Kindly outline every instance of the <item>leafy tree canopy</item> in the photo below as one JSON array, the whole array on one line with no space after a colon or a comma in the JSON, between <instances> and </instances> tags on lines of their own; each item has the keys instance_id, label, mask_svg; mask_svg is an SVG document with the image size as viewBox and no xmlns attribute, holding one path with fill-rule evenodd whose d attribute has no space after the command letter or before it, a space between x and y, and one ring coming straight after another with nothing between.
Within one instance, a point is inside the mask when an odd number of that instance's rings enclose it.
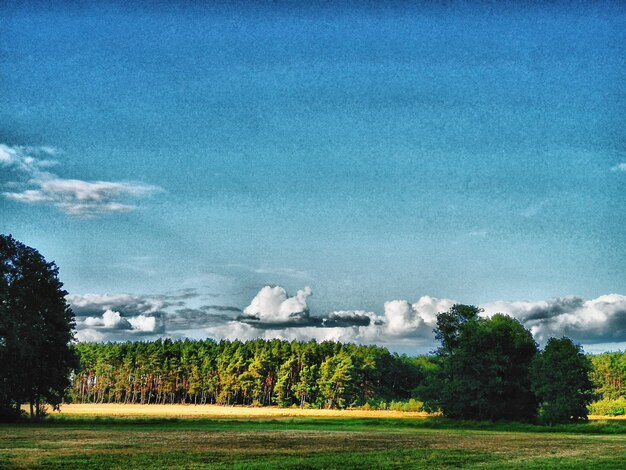
<instances>
[{"instance_id":1,"label":"leafy tree canopy","mask_svg":"<svg viewBox=\"0 0 626 470\"><path fill-rule=\"evenodd\" d=\"M534 358L531 369L532 389L537 396L541 404L540 415L541 420L550 425L581 420L587 420L587 406L594 400L593 385L590 378L592 367L591 361L584 354L580 346L573 343L571 339L564 337L560 339L550 338L544 350Z\"/></svg>"},{"instance_id":2,"label":"leafy tree canopy","mask_svg":"<svg viewBox=\"0 0 626 470\"><path fill-rule=\"evenodd\" d=\"M529 371L531 362L537 351L537 346L530 332L517 320L499 313L488 319L479 317L480 309L466 305L454 305L448 312L438 313L436 335L442 344L437 353L439 367L428 382L428 387L422 391L432 408L433 399L446 415L453 418L472 419L502 419L531 420L536 414L536 399L531 390Z\"/></svg>"},{"instance_id":3,"label":"leafy tree canopy","mask_svg":"<svg viewBox=\"0 0 626 470\"><path fill-rule=\"evenodd\" d=\"M73 336L74 316L65 299L67 294L58 278L58 269L54 263L48 263L38 251L21 243L10 236L0 235L0 365L0 415L19 414L21 403L30 403L32 415L40 416L44 402L55 406L59 405L69 382L68 375L76 364L76 357L70 345Z\"/></svg>"}]
</instances>

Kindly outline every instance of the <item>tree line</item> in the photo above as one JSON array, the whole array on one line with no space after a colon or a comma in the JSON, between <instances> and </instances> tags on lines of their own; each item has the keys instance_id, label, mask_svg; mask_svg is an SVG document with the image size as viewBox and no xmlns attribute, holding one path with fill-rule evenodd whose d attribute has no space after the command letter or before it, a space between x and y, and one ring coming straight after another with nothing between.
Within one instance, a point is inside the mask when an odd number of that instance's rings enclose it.
<instances>
[{"instance_id":1,"label":"tree line","mask_svg":"<svg viewBox=\"0 0 626 470\"><path fill-rule=\"evenodd\" d=\"M75 346L80 359L80 368L73 374L70 400L83 403L175 403L241 405L266 405L339 408L364 405L369 400L401 400L411 398L411 393L420 380L420 369L413 359L390 353L387 349L376 346L361 346L331 342L290 342L279 340L225 341L174 341L167 339L150 342L102 343L82 343Z\"/></svg>"},{"instance_id":2,"label":"tree line","mask_svg":"<svg viewBox=\"0 0 626 470\"><path fill-rule=\"evenodd\" d=\"M359 406L386 407L388 402L415 399L422 401L426 410L441 411L450 418L475 419L541 420L550 423L586 419L588 406L594 399L623 400L626 393L626 353L608 353L588 357L568 338L551 338L543 350L539 349L531 334L518 320L503 314L488 318L480 317L480 309L466 305L455 305L449 311L438 313L435 334L442 344L434 355L411 357L390 353L385 347L323 342L289 342L281 340L225 341L159 340L148 342L104 343L80 343L74 346L81 363L73 375L68 400L84 403L138 403L142 404L171 403L345 408Z\"/></svg>"},{"instance_id":3,"label":"tree line","mask_svg":"<svg viewBox=\"0 0 626 470\"><path fill-rule=\"evenodd\" d=\"M482 309L469 305L456 304L448 311L438 313L435 335L441 344L433 359L435 366L415 392L426 400L427 407L441 409L446 416L457 419L533 421L538 420L546 424L587 420L587 407L593 400L594 396L591 378L592 364L579 345L575 345L569 338L550 338L544 349L540 351L531 333L515 318L499 313L487 318L481 316Z\"/></svg>"},{"instance_id":4,"label":"tree line","mask_svg":"<svg viewBox=\"0 0 626 470\"><path fill-rule=\"evenodd\" d=\"M532 421L538 419L549 424L587 419L587 406L597 397L597 414L626 414L626 354L610 353L589 357L568 338L551 338L541 351L530 333L518 320L502 313L485 319L478 307L458 304L438 314L435 335L441 344L435 355L415 358L393 354L383 347L324 342L248 341L158 341L99 344L73 344L74 315L67 303L56 265L45 260L37 251L8 236L0 236L0 420L19 417L22 404L29 403L31 416L43 416L46 403L56 408L64 399L95 403L204 403L342 408L367 405L385 407L382 402L415 398L423 401L426 409L438 410L450 418L489 420L502 419Z\"/></svg>"}]
</instances>

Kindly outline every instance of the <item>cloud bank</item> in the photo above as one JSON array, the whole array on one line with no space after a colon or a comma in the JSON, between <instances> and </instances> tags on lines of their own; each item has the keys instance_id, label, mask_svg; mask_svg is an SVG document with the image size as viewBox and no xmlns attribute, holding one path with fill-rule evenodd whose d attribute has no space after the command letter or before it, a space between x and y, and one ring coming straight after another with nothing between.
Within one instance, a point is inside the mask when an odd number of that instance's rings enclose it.
<instances>
[{"instance_id":1,"label":"cloud bank","mask_svg":"<svg viewBox=\"0 0 626 470\"><path fill-rule=\"evenodd\" d=\"M189 337L197 338L206 337L205 332L198 336L196 332L203 332L207 326L222 325L233 319L235 315L241 314L241 310L235 307L218 305L202 305L193 308L188 306L188 302L196 302L204 296L194 289L181 289L180 291L167 295L98 294L91 293L79 295L75 294L66 297L76 316L77 330L77 340L82 341L121 341L137 339L147 340L162 337L184 338Z\"/></svg>"},{"instance_id":2,"label":"cloud bank","mask_svg":"<svg viewBox=\"0 0 626 470\"><path fill-rule=\"evenodd\" d=\"M384 345L391 349L423 353L434 350L437 346L433 332L436 325L436 314L448 309L458 301L424 295L413 302L401 299L387 301L383 304L381 313L362 310L339 310L320 315L311 314L308 302L312 294L311 288L306 287L291 296L282 286L264 286L253 298L248 306L242 310L235 306L221 305L190 306L188 302L194 299L195 293L184 293L173 295L136 296L125 294L89 294L67 296L77 316L78 340L86 341L126 340L140 337L146 339L161 337L182 338L247 339L324 340ZM505 313L517 318L529 329L541 345L550 337L570 336L574 341L588 346L622 344L626 341L626 295L610 294L591 299L568 297L537 301L499 301L481 305L484 316L489 317L496 313Z\"/></svg>"},{"instance_id":3,"label":"cloud bank","mask_svg":"<svg viewBox=\"0 0 626 470\"><path fill-rule=\"evenodd\" d=\"M176 302L169 301L163 296L134 296L126 294L87 294L83 295L68 295L67 299L76 316L77 332L77 340L82 341L124 340L136 338L138 336L166 334L165 326L166 308L176 304Z\"/></svg>"},{"instance_id":4,"label":"cloud bank","mask_svg":"<svg viewBox=\"0 0 626 470\"><path fill-rule=\"evenodd\" d=\"M626 296L617 294L610 294L587 300L577 297L568 297L536 302L497 302L483 306L486 314L492 314L498 311L508 313L517 318L532 332L536 340L543 343L551 336L557 337L565 335L580 343L587 344L622 342L626 340Z\"/></svg>"},{"instance_id":5,"label":"cloud bank","mask_svg":"<svg viewBox=\"0 0 626 470\"><path fill-rule=\"evenodd\" d=\"M74 217L89 218L107 214L128 212L138 209L136 205L129 203L130 200L150 195L162 191L159 187L136 182L87 181L76 179L65 179L44 169L56 165L57 161L41 157L51 157L57 154L56 150L46 147L35 148L31 147L12 147L0 144L0 166L11 169L15 177L23 181L11 181L8 185L21 187L19 191L6 191L2 193L3 197L11 200L28 204L40 204L51 205L68 215Z\"/></svg>"},{"instance_id":6,"label":"cloud bank","mask_svg":"<svg viewBox=\"0 0 626 470\"><path fill-rule=\"evenodd\" d=\"M429 296L423 296L413 303L406 300L393 300L384 303L382 316L372 311L356 310L347 310L333 311L321 316L311 315L306 300L313 293L308 287L298 292L291 298L281 286L264 286L244 310L244 314L224 324L207 327L206 331L209 337L246 340L258 338L267 339L276 338L288 340L307 340L314 339L318 341L330 340L366 344L379 344L391 347L414 345L419 351L434 349L433 335L432 331L435 326L437 312L449 309L456 302L446 299L440 299Z\"/></svg>"}]
</instances>

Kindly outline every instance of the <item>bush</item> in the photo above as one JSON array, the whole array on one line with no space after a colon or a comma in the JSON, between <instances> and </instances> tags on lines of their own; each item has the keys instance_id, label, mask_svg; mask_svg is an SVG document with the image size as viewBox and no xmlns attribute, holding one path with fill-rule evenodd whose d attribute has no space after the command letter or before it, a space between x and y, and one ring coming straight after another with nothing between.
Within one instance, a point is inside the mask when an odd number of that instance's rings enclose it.
<instances>
[{"instance_id":1,"label":"bush","mask_svg":"<svg viewBox=\"0 0 626 470\"><path fill-rule=\"evenodd\" d=\"M383 410L387 409L387 404L385 400L374 398L369 398L363 405L359 406L353 406L352 408L356 409L365 410Z\"/></svg>"},{"instance_id":2,"label":"bush","mask_svg":"<svg viewBox=\"0 0 626 470\"><path fill-rule=\"evenodd\" d=\"M392 401L389 405L389 409L394 411L413 412L419 412L424 411L424 403L420 401L414 399L410 399L410 400L406 402L400 401Z\"/></svg>"},{"instance_id":3,"label":"bush","mask_svg":"<svg viewBox=\"0 0 626 470\"><path fill-rule=\"evenodd\" d=\"M594 402L588 408L590 414L606 416L621 416L626 415L626 397L619 397L619 398L612 400L607 399Z\"/></svg>"},{"instance_id":4,"label":"bush","mask_svg":"<svg viewBox=\"0 0 626 470\"><path fill-rule=\"evenodd\" d=\"M25 412L14 407L0 407L0 422L16 422L21 420L25 418Z\"/></svg>"},{"instance_id":5,"label":"bush","mask_svg":"<svg viewBox=\"0 0 626 470\"><path fill-rule=\"evenodd\" d=\"M407 401L390 401L388 404L386 401L378 399L369 399L366 403L361 406L352 408L363 410L388 410L406 412L420 412L425 411L424 403L415 399L410 399Z\"/></svg>"}]
</instances>

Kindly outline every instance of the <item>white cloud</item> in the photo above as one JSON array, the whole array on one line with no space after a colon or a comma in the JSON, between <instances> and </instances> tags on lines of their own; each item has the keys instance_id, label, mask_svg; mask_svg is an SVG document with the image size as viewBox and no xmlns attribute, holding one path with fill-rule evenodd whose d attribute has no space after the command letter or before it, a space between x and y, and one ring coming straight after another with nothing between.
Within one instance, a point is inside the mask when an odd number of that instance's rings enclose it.
<instances>
[{"instance_id":1,"label":"white cloud","mask_svg":"<svg viewBox=\"0 0 626 470\"><path fill-rule=\"evenodd\" d=\"M48 202L52 202L53 200L51 197L38 190L25 190L20 193L12 193L8 192L2 193L5 197L16 201L33 204L38 203Z\"/></svg>"},{"instance_id":2,"label":"white cloud","mask_svg":"<svg viewBox=\"0 0 626 470\"><path fill-rule=\"evenodd\" d=\"M2 193L6 198L21 202L32 204L47 203L55 206L67 215L79 217L92 217L106 214L128 212L135 210L136 206L117 201L117 199L129 197L139 197L159 191L157 187L140 183L96 181L92 182L73 179L64 179L49 175L40 175L36 178L31 179L30 183L39 189L28 189L21 192L8 192Z\"/></svg>"},{"instance_id":3,"label":"white cloud","mask_svg":"<svg viewBox=\"0 0 626 470\"><path fill-rule=\"evenodd\" d=\"M73 307L84 307L90 305L104 306L109 305L113 305L118 303L127 302L135 298L128 294L98 294L89 293L85 294L70 294L65 297Z\"/></svg>"},{"instance_id":4,"label":"white cloud","mask_svg":"<svg viewBox=\"0 0 626 470\"><path fill-rule=\"evenodd\" d=\"M344 343L375 344L387 346L394 348L400 346L417 351L425 352L433 349L433 341L429 338L423 337L395 337L387 333L383 325L371 324L367 326L334 327L326 328L309 326L303 327L289 327L277 329L260 329L250 325L236 321L205 329L207 336L217 339L241 340L262 339L280 339L290 341L308 341L313 339L319 342L324 341L339 341Z\"/></svg>"},{"instance_id":5,"label":"white cloud","mask_svg":"<svg viewBox=\"0 0 626 470\"><path fill-rule=\"evenodd\" d=\"M468 234L470 237L485 238L489 234L488 230L484 229L479 229L481 230L474 230L469 232Z\"/></svg>"},{"instance_id":6,"label":"white cloud","mask_svg":"<svg viewBox=\"0 0 626 470\"><path fill-rule=\"evenodd\" d=\"M159 187L136 182L87 181L76 179L66 179L41 169L50 166L55 162L32 157L33 154L45 153L51 155L56 153L51 149L44 147L39 148L25 147L11 147L4 145L0 145L0 164L13 167L28 178L27 188L20 191L4 192L3 197L16 201L29 204L51 204L69 216L87 218L105 214L129 212L135 210L137 206L127 203L125 199L142 197L161 191Z\"/></svg>"},{"instance_id":7,"label":"white cloud","mask_svg":"<svg viewBox=\"0 0 626 470\"><path fill-rule=\"evenodd\" d=\"M611 171L616 172L626 172L626 163L620 163L611 168Z\"/></svg>"},{"instance_id":8,"label":"white cloud","mask_svg":"<svg viewBox=\"0 0 626 470\"><path fill-rule=\"evenodd\" d=\"M83 322L84 325L88 327L101 326L103 326L104 323L102 318L98 317L86 317Z\"/></svg>"},{"instance_id":9,"label":"white cloud","mask_svg":"<svg viewBox=\"0 0 626 470\"><path fill-rule=\"evenodd\" d=\"M102 333L108 330L128 330L140 332L155 332L158 320L153 316L140 315L129 317L124 317L118 311L107 310L100 316L93 316L87 317L81 322L79 322L79 326L83 326L87 329L95 332ZM85 329L79 328L79 331L85 331Z\"/></svg>"},{"instance_id":10,"label":"white cloud","mask_svg":"<svg viewBox=\"0 0 626 470\"><path fill-rule=\"evenodd\" d=\"M77 328L79 332L88 329L101 333L104 340L118 340L131 339L132 335L150 333L165 333L165 308L179 304L170 301L160 296L135 296L127 294L83 294L81 295L70 295L66 297L77 318Z\"/></svg>"},{"instance_id":11,"label":"white cloud","mask_svg":"<svg viewBox=\"0 0 626 470\"><path fill-rule=\"evenodd\" d=\"M11 163L14 154L13 150L5 145L1 144L0 145L0 163L2 163L6 165L10 163Z\"/></svg>"},{"instance_id":12,"label":"white cloud","mask_svg":"<svg viewBox=\"0 0 626 470\"><path fill-rule=\"evenodd\" d=\"M413 309L417 311L427 325L434 326L436 323L436 317L437 313L447 311L457 302L450 299L443 299L427 295L423 295L417 302L412 305Z\"/></svg>"},{"instance_id":13,"label":"white cloud","mask_svg":"<svg viewBox=\"0 0 626 470\"><path fill-rule=\"evenodd\" d=\"M385 302L383 315L362 311L339 311L329 313L316 323L311 321L319 317L308 317L310 321L302 323L302 327L287 324L259 329L254 324L242 325L235 321L210 332L214 334L228 330L227 337L239 334L246 338L258 337L265 338L336 340L352 342L397 345L421 344L431 349L436 346L433 330L436 326L436 314L450 309L456 302L451 299L441 299L429 296L423 296L413 304L406 300L394 300ZM501 301L481 305L487 317L499 312L516 317L532 332L538 342L543 343L551 336L569 336L575 341L585 344L626 340L626 295L611 294L588 300L577 297L560 298L534 302L522 301L513 302ZM272 301L269 311L276 312L286 297L281 287L264 293Z\"/></svg>"},{"instance_id":14,"label":"white cloud","mask_svg":"<svg viewBox=\"0 0 626 470\"><path fill-rule=\"evenodd\" d=\"M119 312L108 309L103 313L102 317L88 317L84 320L84 324L91 327L96 326L102 326L105 328L129 328L130 326L129 322L121 316Z\"/></svg>"},{"instance_id":15,"label":"white cloud","mask_svg":"<svg viewBox=\"0 0 626 470\"><path fill-rule=\"evenodd\" d=\"M73 179L67 179L53 178L41 182L40 185L43 192L69 198L77 201L90 202L100 202L115 197L123 195L141 196L155 190L153 186L138 184L106 182L102 181L90 182Z\"/></svg>"},{"instance_id":16,"label":"white cloud","mask_svg":"<svg viewBox=\"0 0 626 470\"><path fill-rule=\"evenodd\" d=\"M103 312L107 310L124 310L122 311L142 314L152 314L162 309L167 306L166 302L157 296L135 296L127 294L98 294L89 293L85 294L70 294L66 298L77 315L86 315Z\"/></svg>"},{"instance_id":17,"label":"white cloud","mask_svg":"<svg viewBox=\"0 0 626 470\"><path fill-rule=\"evenodd\" d=\"M104 338L103 334L93 329L79 329L76 334L76 339L80 342L101 342Z\"/></svg>"},{"instance_id":18,"label":"white cloud","mask_svg":"<svg viewBox=\"0 0 626 470\"><path fill-rule=\"evenodd\" d=\"M6 167L12 167L27 175L36 173L42 169L54 166L57 164L56 160L41 158L41 155L48 156L53 156L57 154L57 150L51 147L44 146L40 147L24 146L8 146L4 144L0 144L0 165Z\"/></svg>"},{"instance_id":19,"label":"white cloud","mask_svg":"<svg viewBox=\"0 0 626 470\"><path fill-rule=\"evenodd\" d=\"M126 323L126 320L123 319L119 312L115 312L112 310L108 310L102 314L102 319L105 328L115 328Z\"/></svg>"},{"instance_id":20,"label":"white cloud","mask_svg":"<svg viewBox=\"0 0 626 470\"><path fill-rule=\"evenodd\" d=\"M375 343L382 344L420 342L432 336L432 330L436 320L436 313L450 308L455 301L424 296L413 304L405 300L394 300L385 303L383 315L361 310L350 310L334 311L320 317L310 315L306 300L311 294L311 289L307 287L290 298L284 288L266 286L256 295L239 320L208 328L208 332L215 337L222 335L227 338L239 337L240 339L265 338L298 339L333 340L371 344Z\"/></svg>"},{"instance_id":21,"label":"white cloud","mask_svg":"<svg viewBox=\"0 0 626 470\"><path fill-rule=\"evenodd\" d=\"M238 311L236 307L220 306L216 314L209 305L204 308L184 308L186 300L181 297L172 298L165 296L136 296L125 294L95 294L73 295L67 297L77 316L78 338L101 338L98 340L126 340L138 336L154 338L159 336L228 339L276 338L290 340L331 340L364 344L378 344L397 350L424 352L433 350L437 345L433 332L436 325L436 313L450 310L455 300L422 295L414 304L406 300L392 300L384 303L382 314L361 310L340 310L318 316L310 314L307 302L312 290L307 287L290 296L284 288L265 286L257 294L240 317L235 316ZM592 299L568 297L536 301L499 301L480 305L484 310L483 316L488 317L496 313L508 314L518 318L532 333L541 345L551 336L560 337L564 335L585 346L587 350L609 349L611 344L620 345L626 343L626 295L608 294Z\"/></svg>"},{"instance_id":22,"label":"white cloud","mask_svg":"<svg viewBox=\"0 0 626 470\"><path fill-rule=\"evenodd\" d=\"M281 267L271 268L262 267L258 268L254 268L249 270L257 274L266 274L280 276L284 276L303 279L311 279L311 276L308 272L291 268Z\"/></svg>"},{"instance_id":23,"label":"white cloud","mask_svg":"<svg viewBox=\"0 0 626 470\"><path fill-rule=\"evenodd\" d=\"M578 342L586 344L601 343L613 341L624 341L626 337L626 296L618 294L610 294L587 300L578 297L571 297L557 298L544 301L527 301L507 302L501 301L484 305L485 315L490 316L497 312L507 313L519 319L533 334L539 342L545 342L550 337L568 336Z\"/></svg>"},{"instance_id":24,"label":"white cloud","mask_svg":"<svg viewBox=\"0 0 626 470\"><path fill-rule=\"evenodd\" d=\"M248 319L270 324L278 324L302 321L308 320L308 312L307 299L312 293L310 288L306 287L302 290L298 291L295 296L289 297L285 289L279 286L264 286L252 300L249 306L245 308L243 317Z\"/></svg>"},{"instance_id":25,"label":"white cloud","mask_svg":"<svg viewBox=\"0 0 626 470\"><path fill-rule=\"evenodd\" d=\"M407 300L392 300L384 303L384 314L386 331L391 335L396 336L403 335L416 330L425 323L421 317Z\"/></svg>"},{"instance_id":26,"label":"white cloud","mask_svg":"<svg viewBox=\"0 0 626 470\"><path fill-rule=\"evenodd\" d=\"M140 316L132 317L128 318L128 321L134 329L143 332L154 332L156 328L156 317L151 316L138 315Z\"/></svg>"}]
</instances>

